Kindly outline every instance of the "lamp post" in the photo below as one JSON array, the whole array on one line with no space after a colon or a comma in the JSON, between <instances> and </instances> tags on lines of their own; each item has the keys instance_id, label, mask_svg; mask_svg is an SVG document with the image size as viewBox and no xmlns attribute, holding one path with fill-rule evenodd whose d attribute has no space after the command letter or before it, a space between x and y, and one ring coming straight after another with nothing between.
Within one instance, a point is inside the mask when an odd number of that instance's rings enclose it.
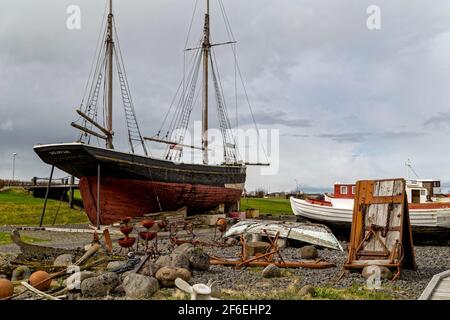
<instances>
[{"instance_id":1,"label":"lamp post","mask_svg":"<svg viewBox=\"0 0 450 320\"><path fill-rule=\"evenodd\" d=\"M13 167L12 180L14 183L15 179L15 161L17 154L18 153L13 153Z\"/></svg>"}]
</instances>

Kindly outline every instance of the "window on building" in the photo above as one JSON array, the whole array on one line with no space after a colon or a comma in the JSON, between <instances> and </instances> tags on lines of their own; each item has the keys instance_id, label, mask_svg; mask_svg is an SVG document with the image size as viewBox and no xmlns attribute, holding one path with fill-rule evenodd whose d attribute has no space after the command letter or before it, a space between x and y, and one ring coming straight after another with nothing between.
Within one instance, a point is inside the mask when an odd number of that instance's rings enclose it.
<instances>
[{"instance_id":1,"label":"window on building","mask_svg":"<svg viewBox=\"0 0 450 320\"><path fill-rule=\"evenodd\" d=\"M355 195L356 191L356 186L352 186L352 195Z\"/></svg>"},{"instance_id":2,"label":"window on building","mask_svg":"<svg viewBox=\"0 0 450 320\"><path fill-rule=\"evenodd\" d=\"M347 194L348 192L347 186L341 186L340 189L340 193L343 195Z\"/></svg>"}]
</instances>

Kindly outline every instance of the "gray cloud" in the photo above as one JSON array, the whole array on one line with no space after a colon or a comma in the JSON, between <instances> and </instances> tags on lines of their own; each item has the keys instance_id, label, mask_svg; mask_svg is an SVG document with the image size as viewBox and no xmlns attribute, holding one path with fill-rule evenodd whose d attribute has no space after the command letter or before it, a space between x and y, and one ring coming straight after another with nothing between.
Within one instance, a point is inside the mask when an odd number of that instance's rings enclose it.
<instances>
[{"instance_id":1,"label":"gray cloud","mask_svg":"<svg viewBox=\"0 0 450 320\"><path fill-rule=\"evenodd\" d=\"M308 128L312 126L312 121L308 119L299 119L292 116L283 111L279 111L272 110L270 111L259 111L255 113L255 119L258 124L265 125L269 125L273 127L282 126L293 128ZM247 116L239 121L245 124L253 123L253 120L251 116Z\"/></svg>"},{"instance_id":2,"label":"gray cloud","mask_svg":"<svg viewBox=\"0 0 450 320\"><path fill-rule=\"evenodd\" d=\"M364 132L342 133L325 133L314 135L314 137L324 139L328 139L340 143L361 143L366 142L371 139L390 139L394 140L403 139L410 139L415 137L422 136L426 135L426 133L418 132L388 132L377 133L376 132L370 133ZM298 134L285 134L284 136L294 137L299 138L310 138L310 135Z\"/></svg>"},{"instance_id":3,"label":"gray cloud","mask_svg":"<svg viewBox=\"0 0 450 320\"><path fill-rule=\"evenodd\" d=\"M374 1L282 0L226 0L225 5L237 39L238 58L257 122L267 128L282 128L279 174L268 179L253 168L249 170L247 189L252 189L271 181L271 190L293 188L292 177L294 173L303 185L327 188L336 181L353 181L361 177L400 176L404 171L403 162L410 157L424 174L450 181L449 173L444 173L440 168L448 166L450 152L441 147L442 133L431 130L434 126L443 128L450 119L448 109L450 78L450 25L448 21L449 0L433 0L433 6L422 0L377 0L382 12L382 30L374 32L366 28L366 8ZM68 125L77 118L74 109L80 104L93 56L106 1L76 0L41 0L31 8L30 0L2 0L0 6L0 138L0 177L11 176L11 153L18 152L17 175L25 180L35 175L47 175L50 169L33 154L32 146L38 143L74 141L79 134ZM150 137L156 133L169 106L183 73L183 51L194 1L178 0L129 0L115 1L116 19L133 98L143 134ZM234 118L233 108L235 76L231 49L225 46L215 49L220 65L220 72L230 114ZM212 29L214 42L222 42L228 39L216 1L212 1ZM66 30L66 7L73 4L80 5L82 12L82 29L77 31ZM117 108L115 112L116 146L122 150L127 150L122 109ZM252 120L246 107L242 88L238 88L240 125L250 125ZM202 11L198 9L188 46L192 45L202 32ZM192 117L200 120L200 103L196 104ZM199 9L205 4L199 0Z\"/></svg>"},{"instance_id":4,"label":"gray cloud","mask_svg":"<svg viewBox=\"0 0 450 320\"><path fill-rule=\"evenodd\" d=\"M437 128L448 127L450 122L450 112L440 112L435 115L430 117L424 122L424 127L433 129Z\"/></svg>"},{"instance_id":5,"label":"gray cloud","mask_svg":"<svg viewBox=\"0 0 450 320\"><path fill-rule=\"evenodd\" d=\"M371 135L372 134L364 133L342 133L338 134L320 134L315 137L321 138L330 139L340 143L345 143L349 142L354 143L359 143L365 141L367 137Z\"/></svg>"},{"instance_id":6,"label":"gray cloud","mask_svg":"<svg viewBox=\"0 0 450 320\"><path fill-rule=\"evenodd\" d=\"M282 137L286 137L301 138L309 138L312 136L305 134L299 134L291 133L293 134L289 133L285 133L281 134Z\"/></svg>"},{"instance_id":7,"label":"gray cloud","mask_svg":"<svg viewBox=\"0 0 450 320\"><path fill-rule=\"evenodd\" d=\"M0 122L0 131L12 131L13 129L13 124L12 120L8 119L9 120L6 120L2 122Z\"/></svg>"}]
</instances>

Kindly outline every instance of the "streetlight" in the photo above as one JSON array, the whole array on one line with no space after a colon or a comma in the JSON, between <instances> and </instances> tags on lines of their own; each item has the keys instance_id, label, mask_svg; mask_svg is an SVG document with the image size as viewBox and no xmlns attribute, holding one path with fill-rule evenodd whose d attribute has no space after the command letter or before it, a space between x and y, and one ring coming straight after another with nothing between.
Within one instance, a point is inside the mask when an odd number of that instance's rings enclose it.
<instances>
[{"instance_id":1,"label":"streetlight","mask_svg":"<svg viewBox=\"0 0 450 320\"><path fill-rule=\"evenodd\" d=\"M13 153L13 170L12 179L13 183L15 179L15 160L17 155L18 155L17 153Z\"/></svg>"}]
</instances>

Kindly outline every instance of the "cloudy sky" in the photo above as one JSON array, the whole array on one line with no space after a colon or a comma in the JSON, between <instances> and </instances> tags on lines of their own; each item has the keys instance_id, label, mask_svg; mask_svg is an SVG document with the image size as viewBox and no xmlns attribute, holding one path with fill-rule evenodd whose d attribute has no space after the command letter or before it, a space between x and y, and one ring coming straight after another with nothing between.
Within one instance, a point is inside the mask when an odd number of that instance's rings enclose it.
<instances>
[{"instance_id":1,"label":"cloudy sky","mask_svg":"<svg viewBox=\"0 0 450 320\"><path fill-rule=\"evenodd\" d=\"M278 129L280 136L279 173L271 176L262 176L259 168L249 168L247 189L263 187L271 191L295 189L295 178L303 188L328 188L335 182L353 182L358 179L406 176L405 161L410 158L420 178L435 178L450 182L450 150L447 146L450 132L450 1L434 0L432 7L427 0L245 0L223 0L237 41L239 63L258 125L263 129ZM78 133L68 124L77 118L74 109L80 104L92 61L105 7L105 0L0 0L0 177L7 178L12 174L12 153L18 152L16 165L18 178L27 180L34 176L48 176L50 168L42 163L31 149L37 143L71 142L77 139ZM149 137L156 133L175 93L183 72L183 52L195 0L115 0L115 10L122 48L136 109L143 133ZM234 68L230 67L230 48L216 48L219 59L223 56L222 79L230 110L232 124L236 123L234 111ZM213 39L218 42L228 41L217 0L211 0ZM70 4L81 7L81 30L70 30L66 28L67 8ZM366 10L371 4L381 8L381 30L368 30L366 23L368 16ZM249 112L242 94L238 92L239 123L243 127L252 127ZM201 12L204 8L204 1L199 1L190 42L194 43L201 32ZM117 111L116 122L119 128L123 121ZM119 139L118 146L126 147Z\"/></svg>"}]
</instances>

